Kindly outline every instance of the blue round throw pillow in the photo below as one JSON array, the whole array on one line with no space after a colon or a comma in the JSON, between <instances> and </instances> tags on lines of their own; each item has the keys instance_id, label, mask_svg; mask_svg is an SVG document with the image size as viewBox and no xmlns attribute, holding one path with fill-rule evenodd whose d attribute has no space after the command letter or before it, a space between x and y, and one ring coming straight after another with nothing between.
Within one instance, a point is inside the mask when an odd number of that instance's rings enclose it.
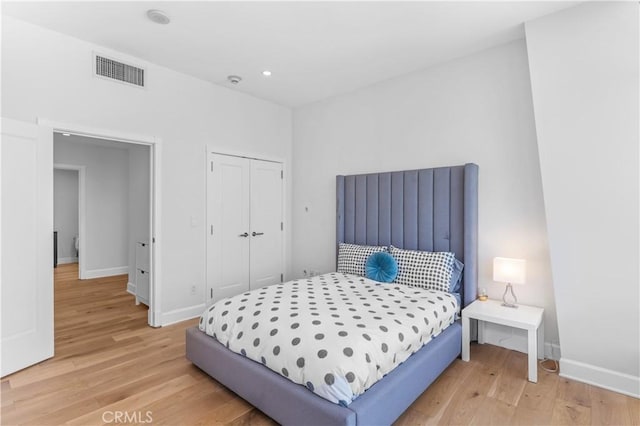
<instances>
[{"instance_id":1,"label":"blue round throw pillow","mask_svg":"<svg viewBox=\"0 0 640 426\"><path fill-rule=\"evenodd\" d=\"M369 256L365 265L366 277L375 281L388 283L393 282L397 275L398 271L398 266L394 257L390 254L386 252L377 252Z\"/></svg>"}]
</instances>

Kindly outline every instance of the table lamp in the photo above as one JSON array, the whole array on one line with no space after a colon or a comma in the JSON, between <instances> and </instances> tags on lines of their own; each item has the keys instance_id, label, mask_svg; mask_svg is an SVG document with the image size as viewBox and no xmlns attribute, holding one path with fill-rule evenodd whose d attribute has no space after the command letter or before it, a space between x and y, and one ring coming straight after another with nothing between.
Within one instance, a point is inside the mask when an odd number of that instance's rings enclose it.
<instances>
[{"instance_id":1,"label":"table lamp","mask_svg":"<svg viewBox=\"0 0 640 426\"><path fill-rule=\"evenodd\" d=\"M517 303L517 298L513 290L512 284L525 284L526 266L526 261L522 259L505 258L501 257L495 257L493 263L493 280L499 282L507 283L503 297L503 302L502 306L513 308L518 308ZM508 294L509 292L512 300L508 300Z\"/></svg>"}]
</instances>

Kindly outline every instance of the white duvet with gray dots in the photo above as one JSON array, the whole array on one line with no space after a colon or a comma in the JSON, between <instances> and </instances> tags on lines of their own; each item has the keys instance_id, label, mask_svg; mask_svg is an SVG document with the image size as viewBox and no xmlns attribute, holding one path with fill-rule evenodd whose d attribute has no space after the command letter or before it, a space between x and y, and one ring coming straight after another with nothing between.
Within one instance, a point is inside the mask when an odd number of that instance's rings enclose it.
<instances>
[{"instance_id":1,"label":"white duvet with gray dots","mask_svg":"<svg viewBox=\"0 0 640 426\"><path fill-rule=\"evenodd\" d=\"M233 351L260 363L331 402L346 406L443 330L455 321L459 306L456 298L449 293L393 284L384 284L354 275L331 273L266 287L219 301L205 311L200 319L199 328Z\"/></svg>"}]
</instances>

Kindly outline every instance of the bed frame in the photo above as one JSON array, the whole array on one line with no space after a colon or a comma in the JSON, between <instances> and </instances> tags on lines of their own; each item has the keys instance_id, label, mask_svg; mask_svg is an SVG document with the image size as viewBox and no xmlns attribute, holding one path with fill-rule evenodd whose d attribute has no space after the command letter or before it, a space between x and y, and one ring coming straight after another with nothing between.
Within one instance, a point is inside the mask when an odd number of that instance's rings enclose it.
<instances>
[{"instance_id":1,"label":"bed frame","mask_svg":"<svg viewBox=\"0 0 640 426\"><path fill-rule=\"evenodd\" d=\"M477 205L478 166L473 163L461 166L337 177L337 242L374 245L393 245L400 248L436 251L451 251L465 264L461 294L463 307L475 300L477 288ZM187 359L279 423L287 425L380 425L393 423L461 353L461 321L457 321L357 398L347 407L332 403L254 361L230 351L214 339L201 332L195 327L187 330L186 343Z\"/></svg>"}]
</instances>

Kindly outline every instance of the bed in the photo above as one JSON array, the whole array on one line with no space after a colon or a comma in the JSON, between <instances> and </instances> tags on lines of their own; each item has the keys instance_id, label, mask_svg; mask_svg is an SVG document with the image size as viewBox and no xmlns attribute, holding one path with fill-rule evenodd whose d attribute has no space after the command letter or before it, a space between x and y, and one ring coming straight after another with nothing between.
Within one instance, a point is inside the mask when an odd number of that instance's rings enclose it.
<instances>
[{"instance_id":1,"label":"bed","mask_svg":"<svg viewBox=\"0 0 640 426\"><path fill-rule=\"evenodd\" d=\"M409 250L440 251L452 252L465 265L460 292L461 308L475 300L477 285L477 201L478 167L474 163L458 166L406 171L340 176L336 178L336 243L392 246ZM330 402L257 362L236 353L195 327L187 330L186 343L187 358L218 381L281 424L302 425L380 425L393 423L420 394L461 354L461 325L458 319L411 356L346 406Z\"/></svg>"}]
</instances>

